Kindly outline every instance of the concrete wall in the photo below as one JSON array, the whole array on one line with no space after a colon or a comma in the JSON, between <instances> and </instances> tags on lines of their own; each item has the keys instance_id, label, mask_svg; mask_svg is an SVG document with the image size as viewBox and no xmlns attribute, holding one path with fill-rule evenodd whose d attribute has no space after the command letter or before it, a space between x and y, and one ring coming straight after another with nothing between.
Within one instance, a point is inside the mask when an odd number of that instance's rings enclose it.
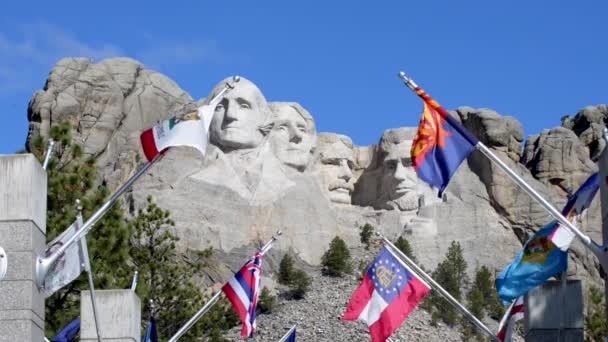
<instances>
[{"instance_id":1,"label":"concrete wall","mask_svg":"<svg viewBox=\"0 0 608 342\"><path fill-rule=\"evenodd\" d=\"M97 310L99 314L99 319L101 334L104 341L121 342L140 342L141 336L141 303L139 298L134 291L128 290L95 290ZM97 337L91 300L90 295L90 291L81 291L81 322L80 341L97 341Z\"/></svg>"},{"instance_id":2,"label":"concrete wall","mask_svg":"<svg viewBox=\"0 0 608 342\"><path fill-rule=\"evenodd\" d=\"M524 322L526 330L526 342L542 342L546 341L565 342L584 342L584 322L583 307L582 284L580 280L569 280L564 284L560 281L550 281L541 286L530 291L524 298L525 310Z\"/></svg>"},{"instance_id":3,"label":"concrete wall","mask_svg":"<svg viewBox=\"0 0 608 342\"><path fill-rule=\"evenodd\" d=\"M45 172L32 154L22 154L20 155L0 155L0 246L5 249L8 261L8 269L6 277L0 283L0 341L43 341L44 331L44 297L35 284L35 260L38 255L42 255L45 249L47 180Z\"/></svg>"}]
</instances>

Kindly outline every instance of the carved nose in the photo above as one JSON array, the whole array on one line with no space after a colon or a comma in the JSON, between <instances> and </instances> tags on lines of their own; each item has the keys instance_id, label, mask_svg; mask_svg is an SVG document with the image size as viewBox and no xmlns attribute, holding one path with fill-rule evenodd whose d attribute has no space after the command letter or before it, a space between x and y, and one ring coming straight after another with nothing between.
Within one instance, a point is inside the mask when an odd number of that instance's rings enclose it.
<instances>
[{"instance_id":1,"label":"carved nose","mask_svg":"<svg viewBox=\"0 0 608 342\"><path fill-rule=\"evenodd\" d=\"M340 162L340 170L338 178L343 179L348 182L352 177L352 172L350 168L346 159L342 159Z\"/></svg>"},{"instance_id":2,"label":"carved nose","mask_svg":"<svg viewBox=\"0 0 608 342\"><path fill-rule=\"evenodd\" d=\"M225 110L225 119L229 121L234 121L238 119L237 110L238 112L238 106L234 106L230 103L226 103Z\"/></svg>"},{"instance_id":3,"label":"carved nose","mask_svg":"<svg viewBox=\"0 0 608 342\"><path fill-rule=\"evenodd\" d=\"M393 176L396 180L401 181L407 179L407 173L404 166L400 163L397 163L397 165Z\"/></svg>"},{"instance_id":4,"label":"carved nose","mask_svg":"<svg viewBox=\"0 0 608 342\"><path fill-rule=\"evenodd\" d=\"M299 143L302 141L303 135L300 131L296 129L292 129L290 133L290 142L298 144Z\"/></svg>"}]
</instances>

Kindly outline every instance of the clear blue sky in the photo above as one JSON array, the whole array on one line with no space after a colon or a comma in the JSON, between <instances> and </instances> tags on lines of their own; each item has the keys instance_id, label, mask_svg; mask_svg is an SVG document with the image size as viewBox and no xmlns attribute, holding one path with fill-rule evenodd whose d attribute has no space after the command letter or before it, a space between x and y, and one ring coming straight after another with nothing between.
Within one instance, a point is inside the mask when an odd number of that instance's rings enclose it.
<instances>
[{"instance_id":1,"label":"clear blue sky","mask_svg":"<svg viewBox=\"0 0 608 342\"><path fill-rule=\"evenodd\" d=\"M43 87L49 70L62 57L84 56L98 59L114 56L129 56L170 77L195 99L206 96L214 85L226 76L240 74L257 83L270 101L297 101L312 113L320 130L347 134L360 146L376 143L384 129L402 126L417 126L422 105L418 99L401 84L396 75L402 69L449 110L463 105L492 108L504 115L513 115L522 123L527 135L559 125L560 116L573 115L584 106L608 103L608 28L606 21L608 1L382 1L373 3L368 1L122 1L106 0L96 2L70 1L6 1L0 14L0 115L3 131L0 135L0 153L11 153L23 147L27 132L27 105L32 94Z\"/></svg>"}]
</instances>

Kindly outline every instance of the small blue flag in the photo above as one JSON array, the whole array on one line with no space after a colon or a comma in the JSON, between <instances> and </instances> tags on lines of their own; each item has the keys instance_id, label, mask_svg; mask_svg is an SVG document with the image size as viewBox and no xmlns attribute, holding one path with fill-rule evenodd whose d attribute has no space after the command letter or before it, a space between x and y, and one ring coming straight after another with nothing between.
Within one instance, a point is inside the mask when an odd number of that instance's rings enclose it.
<instances>
[{"instance_id":1,"label":"small blue flag","mask_svg":"<svg viewBox=\"0 0 608 342\"><path fill-rule=\"evenodd\" d=\"M146 331L146 333L143 339L143 342L158 342L157 331L156 326L155 319L153 316L150 321L150 323Z\"/></svg>"},{"instance_id":2,"label":"small blue flag","mask_svg":"<svg viewBox=\"0 0 608 342\"><path fill-rule=\"evenodd\" d=\"M549 238L555 229L557 224L556 222L552 222L539 231L525 243L523 250L518 255L516 259L500 274L496 280L496 286L499 296L503 302L509 302L525 294L531 289L544 283L547 279L567 270L568 255L567 252L560 250Z\"/></svg>"},{"instance_id":3,"label":"small blue flag","mask_svg":"<svg viewBox=\"0 0 608 342\"><path fill-rule=\"evenodd\" d=\"M568 255L567 250L575 234L565 227L561 227L557 221L553 221L539 231L525 243L522 250L517 257L496 279L496 287L500 298L505 302L510 302L526 293L533 288L543 284L547 279L567 270ZM584 184L570 197L562 211L563 215L572 219L589 207L599 188L599 178L597 173L590 176Z\"/></svg>"},{"instance_id":4,"label":"small blue flag","mask_svg":"<svg viewBox=\"0 0 608 342\"><path fill-rule=\"evenodd\" d=\"M296 329L295 326L289 334L282 342L295 342L296 340Z\"/></svg>"},{"instance_id":5,"label":"small blue flag","mask_svg":"<svg viewBox=\"0 0 608 342\"><path fill-rule=\"evenodd\" d=\"M62 329L58 334L51 339L51 342L69 342L74 341L78 334L80 330L80 318L77 318L66 325Z\"/></svg>"}]
</instances>

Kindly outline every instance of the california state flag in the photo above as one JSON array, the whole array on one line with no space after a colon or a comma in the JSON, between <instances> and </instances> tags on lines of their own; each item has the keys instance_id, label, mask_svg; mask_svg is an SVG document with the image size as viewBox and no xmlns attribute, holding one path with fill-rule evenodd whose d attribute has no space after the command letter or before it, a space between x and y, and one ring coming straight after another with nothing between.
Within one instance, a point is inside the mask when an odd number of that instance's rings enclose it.
<instances>
[{"instance_id":1,"label":"california state flag","mask_svg":"<svg viewBox=\"0 0 608 342\"><path fill-rule=\"evenodd\" d=\"M185 115L180 118L174 117L164 121L154 127L143 132L140 137L145 156L150 161L155 158L158 154L171 147L176 146L188 146L196 148L204 155L208 142L208 132L210 123L214 113L215 103L208 105L204 105L200 107L195 111Z\"/></svg>"}]
</instances>

